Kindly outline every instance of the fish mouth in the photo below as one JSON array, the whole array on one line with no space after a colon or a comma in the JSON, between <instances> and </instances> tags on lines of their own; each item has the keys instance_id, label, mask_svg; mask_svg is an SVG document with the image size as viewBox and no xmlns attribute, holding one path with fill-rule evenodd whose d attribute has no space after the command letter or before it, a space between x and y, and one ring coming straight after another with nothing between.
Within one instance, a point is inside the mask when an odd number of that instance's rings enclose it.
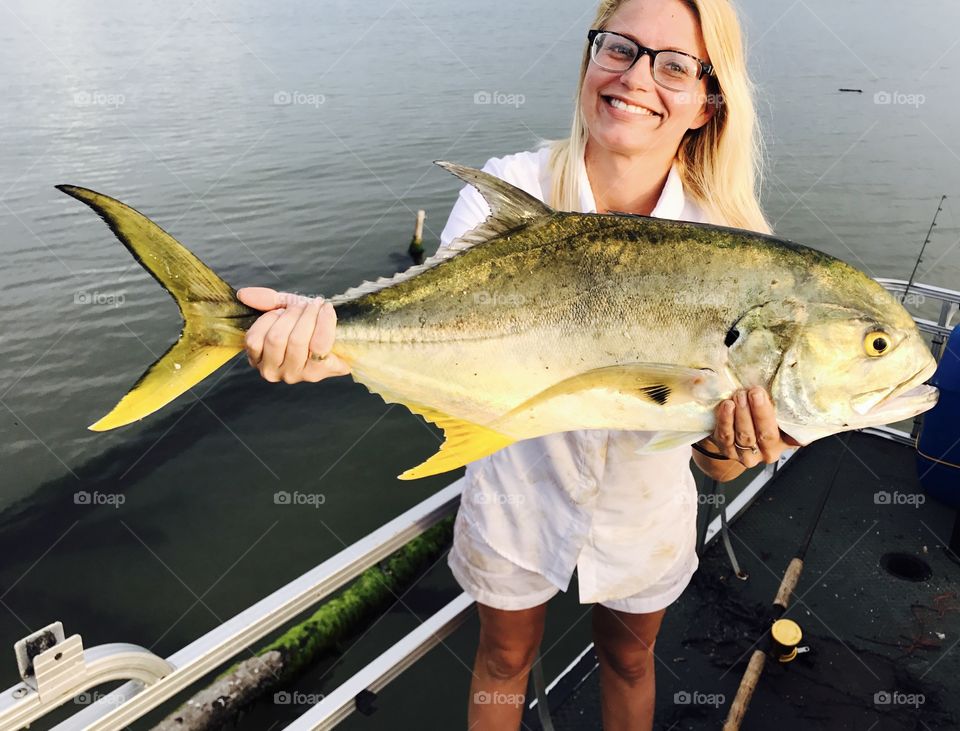
<instances>
[{"instance_id":1,"label":"fish mouth","mask_svg":"<svg viewBox=\"0 0 960 731\"><path fill-rule=\"evenodd\" d=\"M925 384L933 375L938 365L932 358L929 363L908 379L895 387L859 394L852 399L853 409L859 414L869 417L884 417L884 423L911 417L928 410L936 404L939 394L938 388Z\"/></svg>"}]
</instances>

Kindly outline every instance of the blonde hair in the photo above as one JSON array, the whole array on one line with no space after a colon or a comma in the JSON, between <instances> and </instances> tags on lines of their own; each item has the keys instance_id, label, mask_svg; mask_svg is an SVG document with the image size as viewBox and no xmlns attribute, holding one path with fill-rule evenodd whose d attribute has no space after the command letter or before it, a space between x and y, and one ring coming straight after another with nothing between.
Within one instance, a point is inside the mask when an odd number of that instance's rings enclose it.
<instances>
[{"instance_id":1,"label":"blonde hair","mask_svg":"<svg viewBox=\"0 0 960 731\"><path fill-rule=\"evenodd\" d=\"M690 7L699 20L709 58L715 69L715 76L708 78L708 91L716 101L714 114L703 127L687 132L677 151L677 165L685 193L702 208L710 222L767 233L771 230L759 204L758 191L762 176L762 152L758 122L754 102L754 89L747 72L743 39L736 11L729 0L682 0ZM551 206L563 210L576 210L580 203L579 170L583 162L588 136L586 123L581 106L581 93L590 58L587 47L582 61L570 138L550 142L550 166L552 173ZM592 28L604 28L614 14L627 0L601 0Z\"/></svg>"}]
</instances>

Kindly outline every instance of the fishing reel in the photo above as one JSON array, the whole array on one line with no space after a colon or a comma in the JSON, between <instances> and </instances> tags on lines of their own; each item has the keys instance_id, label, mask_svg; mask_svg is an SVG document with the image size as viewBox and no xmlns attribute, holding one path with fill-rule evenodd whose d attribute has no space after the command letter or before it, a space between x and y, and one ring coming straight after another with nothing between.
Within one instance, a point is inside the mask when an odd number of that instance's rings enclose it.
<instances>
[{"instance_id":1,"label":"fishing reel","mask_svg":"<svg viewBox=\"0 0 960 731\"><path fill-rule=\"evenodd\" d=\"M770 629L770 654L781 663L788 663L793 661L798 655L809 651L810 647L799 647L803 637L801 628L796 622L790 619L781 618L774 621Z\"/></svg>"}]
</instances>

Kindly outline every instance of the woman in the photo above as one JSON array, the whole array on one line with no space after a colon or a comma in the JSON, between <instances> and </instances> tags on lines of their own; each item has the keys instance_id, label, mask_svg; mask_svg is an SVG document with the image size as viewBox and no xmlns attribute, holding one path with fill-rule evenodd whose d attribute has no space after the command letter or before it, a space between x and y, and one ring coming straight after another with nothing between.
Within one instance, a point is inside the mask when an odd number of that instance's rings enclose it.
<instances>
[{"instance_id":1,"label":"woman","mask_svg":"<svg viewBox=\"0 0 960 731\"><path fill-rule=\"evenodd\" d=\"M528 673L542 636L547 599L567 586L576 567L581 602L593 604L593 633L601 670L603 726L607 731L652 729L654 702L654 644L666 607L680 595L698 564L695 552L697 493L690 467L691 447L637 456L651 433L597 430L556 434L519 442L469 466L448 562L456 579L478 602L481 630L470 696L469 727L476 731L518 728ZM571 137L535 151L490 160L484 169L563 210L624 212L722 224L770 232L756 198L757 158L756 121L738 21L728 0L602 0L585 49ZM293 302L272 290L253 288L239 292L244 303L267 311L247 333L249 362L269 381L315 381L350 370L331 353L336 321L333 308L319 301ZM722 482L761 462L774 462L789 445L777 427L772 405L763 389L752 389L718 405L716 431L691 453L700 470ZM464 188L440 239L443 246L484 220L489 210L474 188Z\"/></svg>"}]
</instances>

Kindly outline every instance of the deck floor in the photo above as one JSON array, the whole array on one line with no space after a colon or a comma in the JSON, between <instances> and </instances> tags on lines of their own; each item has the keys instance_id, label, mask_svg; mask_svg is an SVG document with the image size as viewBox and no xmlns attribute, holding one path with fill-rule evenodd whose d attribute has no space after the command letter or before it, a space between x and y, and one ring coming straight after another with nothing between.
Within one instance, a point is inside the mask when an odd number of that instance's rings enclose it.
<instances>
[{"instance_id":1,"label":"deck floor","mask_svg":"<svg viewBox=\"0 0 960 731\"><path fill-rule=\"evenodd\" d=\"M808 651L786 666L769 661L742 727L746 731L840 729L863 731L928 731L960 728L960 569L947 547L954 521L954 511L924 496L916 476L913 450L878 437L852 433L846 446L837 438L827 438L801 451L731 529L733 546L748 580L735 578L720 540L711 543L689 588L668 611L657 644L657 730L720 729L754 645L764 633L766 615L787 564L802 541L820 495L842 459L835 486L810 549L798 589L787 615L800 624ZM550 695L556 731L600 728L599 681L592 650ZM879 564L882 554L900 552L922 559L933 572L928 581L911 581L894 577ZM530 715L527 727L541 728Z\"/></svg>"}]
</instances>

